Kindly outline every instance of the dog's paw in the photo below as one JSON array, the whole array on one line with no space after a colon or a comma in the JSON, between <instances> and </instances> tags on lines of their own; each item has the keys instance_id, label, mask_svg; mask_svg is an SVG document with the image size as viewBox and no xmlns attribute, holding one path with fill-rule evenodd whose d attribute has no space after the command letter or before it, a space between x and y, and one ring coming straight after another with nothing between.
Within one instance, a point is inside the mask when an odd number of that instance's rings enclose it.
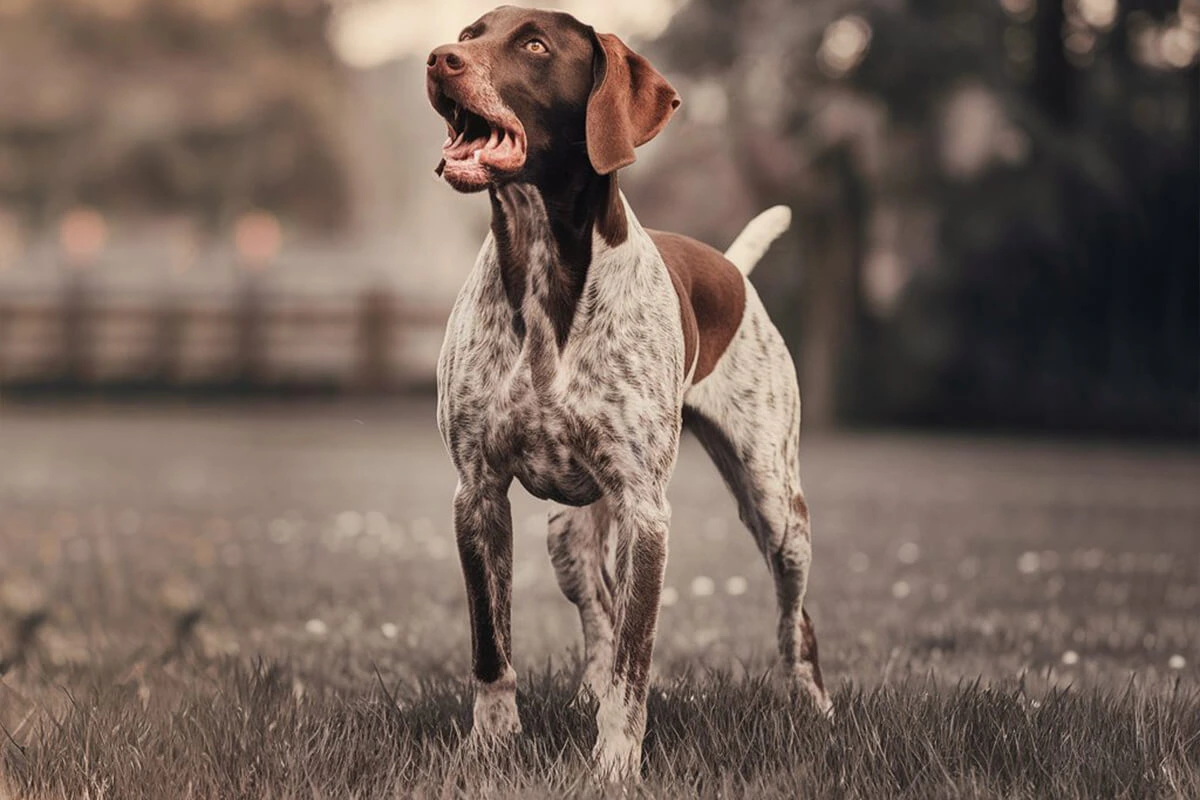
<instances>
[{"instance_id":1,"label":"dog's paw","mask_svg":"<svg viewBox=\"0 0 1200 800\"><path fill-rule=\"evenodd\" d=\"M592 764L597 777L606 782L617 782L629 780L641 781L641 743L630 736L600 736L593 749Z\"/></svg>"},{"instance_id":2,"label":"dog's paw","mask_svg":"<svg viewBox=\"0 0 1200 800\"><path fill-rule=\"evenodd\" d=\"M796 668L789 669L782 665L778 665L769 672L769 681L773 690L782 699L788 700L797 708L806 707L815 709L821 717L831 721L834 719L834 707L828 692L816 682L810 667L802 665Z\"/></svg>"},{"instance_id":3,"label":"dog's paw","mask_svg":"<svg viewBox=\"0 0 1200 800\"><path fill-rule=\"evenodd\" d=\"M487 742L507 739L522 732L522 726L519 718L514 708L511 713L506 711L501 713L491 712L482 716L476 709L470 736L473 741Z\"/></svg>"},{"instance_id":4,"label":"dog's paw","mask_svg":"<svg viewBox=\"0 0 1200 800\"><path fill-rule=\"evenodd\" d=\"M632 703L624 687L610 683L598 700L596 715L597 736L592 755L592 765L598 777L606 781L641 780L642 741L645 729L645 707Z\"/></svg>"},{"instance_id":5,"label":"dog's paw","mask_svg":"<svg viewBox=\"0 0 1200 800\"><path fill-rule=\"evenodd\" d=\"M516 678L510 667L508 674L492 684L480 683L476 685L471 736L471 740L478 743L485 743L500 739L505 739L520 733L522 729L516 702Z\"/></svg>"},{"instance_id":6,"label":"dog's paw","mask_svg":"<svg viewBox=\"0 0 1200 800\"><path fill-rule=\"evenodd\" d=\"M808 689L809 696L814 703L819 713L829 721L834 721L835 715L834 707L830 697L824 689L811 685Z\"/></svg>"},{"instance_id":7,"label":"dog's paw","mask_svg":"<svg viewBox=\"0 0 1200 800\"><path fill-rule=\"evenodd\" d=\"M790 677L791 691L797 702L809 703L825 718L832 721L834 717L834 707L827 691L815 681L810 672L806 670L799 670Z\"/></svg>"}]
</instances>

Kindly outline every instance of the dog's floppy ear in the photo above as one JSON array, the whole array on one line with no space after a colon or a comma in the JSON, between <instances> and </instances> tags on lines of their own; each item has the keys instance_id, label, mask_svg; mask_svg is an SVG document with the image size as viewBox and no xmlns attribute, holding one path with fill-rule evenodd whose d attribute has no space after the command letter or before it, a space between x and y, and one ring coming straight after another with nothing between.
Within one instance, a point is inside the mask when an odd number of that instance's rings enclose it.
<instances>
[{"instance_id":1,"label":"dog's floppy ear","mask_svg":"<svg viewBox=\"0 0 1200 800\"><path fill-rule=\"evenodd\" d=\"M593 71L594 82L586 110L586 137L589 160L598 174L605 175L633 163L636 158L634 149L650 140L662 130L681 101L674 88L647 60L631 50L615 35L594 33L595 55Z\"/></svg>"}]
</instances>

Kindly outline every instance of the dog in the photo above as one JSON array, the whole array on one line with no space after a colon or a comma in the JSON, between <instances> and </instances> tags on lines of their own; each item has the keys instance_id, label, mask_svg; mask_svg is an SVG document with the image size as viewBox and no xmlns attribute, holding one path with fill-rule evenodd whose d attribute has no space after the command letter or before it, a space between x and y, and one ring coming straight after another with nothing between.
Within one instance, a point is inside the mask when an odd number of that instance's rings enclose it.
<instances>
[{"instance_id":1,"label":"dog","mask_svg":"<svg viewBox=\"0 0 1200 800\"><path fill-rule=\"evenodd\" d=\"M666 495L683 427L695 432L727 483L774 579L779 609L778 644L787 675L825 713L831 708L820 671L814 626L803 606L811 557L809 512L798 474L800 400L792 358L746 275L791 220L788 209L776 206L753 220L725 254L687 237L642 228L618 187L617 171L635 162L635 148L657 136L681 101L660 72L613 35L598 32L565 13L504 6L486 14L427 57L427 96L449 129L436 174L460 192L488 191L492 228L453 307L438 365L438 428L459 477L453 504L454 529L467 589L475 692L471 739L486 742L520 731L510 634L512 535L508 490L515 478L534 496L559 504L549 515L548 549L561 589L578 610L585 639L582 692L596 701L595 766L609 776L639 773L648 688L671 514Z\"/></svg>"}]
</instances>

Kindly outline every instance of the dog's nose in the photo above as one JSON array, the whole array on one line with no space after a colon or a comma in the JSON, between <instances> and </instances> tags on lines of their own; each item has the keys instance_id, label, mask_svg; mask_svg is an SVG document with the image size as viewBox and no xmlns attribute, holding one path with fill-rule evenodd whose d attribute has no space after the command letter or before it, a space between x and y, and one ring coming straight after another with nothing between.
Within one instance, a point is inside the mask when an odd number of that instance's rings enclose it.
<instances>
[{"instance_id":1,"label":"dog's nose","mask_svg":"<svg viewBox=\"0 0 1200 800\"><path fill-rule=\"evenodd\" d=\"M431 74L439 72L445 77L456 75L464 71L466 64L459 47L455 45L445 45L432 51L427 60L428 70Z\"/></svg>"}]
</instances>

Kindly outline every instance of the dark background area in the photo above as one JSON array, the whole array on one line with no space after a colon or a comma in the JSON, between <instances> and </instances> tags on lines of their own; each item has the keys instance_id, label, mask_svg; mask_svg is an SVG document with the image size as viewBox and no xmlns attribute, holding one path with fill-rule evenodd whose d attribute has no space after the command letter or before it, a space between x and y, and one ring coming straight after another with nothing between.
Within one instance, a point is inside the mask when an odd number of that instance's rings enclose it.
<instances>
[{"instance_id":1,"label":"dark background area","mask_svg":"<svg viewBox=\"0 0 1200 800\"><path fill-rule=\"evenodd\" d=\"M1194 49L1174 52L1179 30L1197 31L1200 5L1188 2L989 0L851 3L701 2L686 6L659 44L669 66L719 82L730 98L726 143L759 202L786 202L798 210L798 269L777 262L763 279L800 355L808 404L844 421L1195 433L1198 418L1200 205L1198 124L1200 81ZM765 69L785 92L756 87Z\"/></svg>"}]
</instances>

